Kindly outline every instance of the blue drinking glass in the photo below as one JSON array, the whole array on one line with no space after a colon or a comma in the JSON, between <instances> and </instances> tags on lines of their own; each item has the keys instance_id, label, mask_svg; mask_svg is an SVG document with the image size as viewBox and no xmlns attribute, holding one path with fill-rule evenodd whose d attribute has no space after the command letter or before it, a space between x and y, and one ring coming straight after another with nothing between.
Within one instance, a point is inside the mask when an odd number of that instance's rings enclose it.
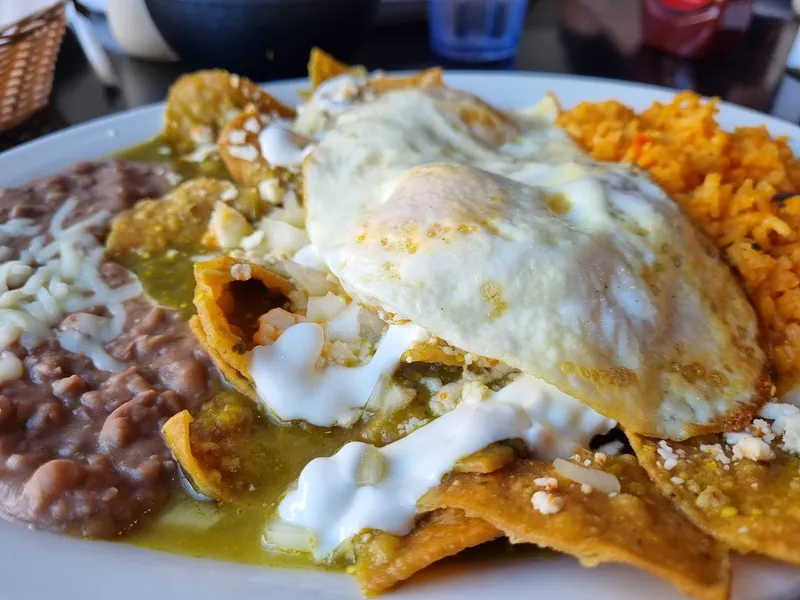
<instances>
[{"instance_id":1,"label":"blue drinking glass","mask_svg":"<svg viewBox=\"0 0 800 600\"><path fill-rule=\"evenodd\" d=\"M505 60L515 56L525 17L528 0L428 0L430 37L432 49L436 54L452 60L476 62L484 62Z\"/></svg>"}]
</instances>

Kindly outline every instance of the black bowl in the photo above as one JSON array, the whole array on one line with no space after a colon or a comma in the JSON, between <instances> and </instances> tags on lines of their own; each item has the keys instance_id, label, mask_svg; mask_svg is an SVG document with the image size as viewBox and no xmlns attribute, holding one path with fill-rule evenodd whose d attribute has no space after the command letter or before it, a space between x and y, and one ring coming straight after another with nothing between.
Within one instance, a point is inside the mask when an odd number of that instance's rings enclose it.
<instances>
[{"instance_id":1,"label":"black bowl","mask_svg":"<svg viewBox=\"0 0 800 600\"><path fill-rule=\"evenodd\" d=\"M380 0L144 0L154 22L166 41L182 60L197 68L222 68L258 80L304 76L310 48L318 46L344 61L350 59L362 44L367 30L374 22Z\"/></svg>"}]
</instances>

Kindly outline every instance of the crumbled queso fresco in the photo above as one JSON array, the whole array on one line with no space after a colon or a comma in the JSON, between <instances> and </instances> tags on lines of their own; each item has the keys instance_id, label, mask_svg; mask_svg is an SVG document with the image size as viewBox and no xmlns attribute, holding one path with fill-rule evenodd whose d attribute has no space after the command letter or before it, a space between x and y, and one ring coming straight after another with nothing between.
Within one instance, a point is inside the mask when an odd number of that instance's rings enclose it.
<instances>
[{"instance_id":1,"label":"crumbled queso fresco","mask_svg":"<svg viewBox=\"0 0 800 600\"><path fill-rule=\"evenodd\" d=\"M677 466L677 461L679 457L668 444L665 440L661 440L657 451L663 460L662 466L666 470L670 470Z\"/></svg>"},{"instance_id":2,"label":"crumbled queso fresco","mask_svg":"<svg viewBox=\"0 0 800 600\"><path fill-rule=\"evenodd\" d=\"M767 461L775 459L775 454L769 444L763 438L754 436L748 433L735 433L725 435L726 442L732 445L733 455L735 459L740 459L744 458L755 461Z\"/></svg>"},{"instance_id":3,"label":"crumbled queso fresco","mask_svg":"<svg viewBox=\"0 0 800 600\"><path fill-rule=\"evenodd\" d=\"M777 444L777 448L791 454L800 455L800 407L773 401L764 406L755 420L742 432L728 432L723 435L724 443L700 444L699 450L721 465L723 470L729 471L732 461L747 460L758 462L767 462L776 459L776 454L772 444ZM685 457L685 451L681 449L675 451L665 439L658 442L657 452L661 459L657 464L668 472L677 466L679 459ZM671 478L671 482L676 485L684 483L684 478L676 476Z\"/></svg>"},{"instance_id":4,"label":"crumbled queso fresco","mask_svg":"<svg viewBox=\"0 0 800 600\"><path fill-rule=\"evenodd\" d=\"M545 490L550 492L554 491L558 489L558 479L551 477L543 477L534 479L534 484L539 487L545 488Z\"/></svg>"},{"instance_id":5,"label":"crumbled queso fresco","mask_svg":"<svg viewBox=\"0 0 800 600\"><path fill-rule=\"evenodd\" d=\"M231 275L236 279L241 281L245 281L251 279L252 275L252 267L248 264L236 264L231 267Z\"/></svg>"},{"instance_id":6,"label":"crumbled queso fresco","mask_svg":"<svg viewBox=\"0 0 800 600\"><path fill-rule=\"evenodd\" d=\"M473 402L479 402L483 400L492 392L513 380L518 371L502 363L490 360L467 353L463 354L457 349L447 346L440 340L433 338L427 341L445 354L463 360L461 377L456 381L445 384L438 378L426 377L421 382L431 394L429 407L433 415L439 416L451 410L462 401Z\"/></svg>"},{"instance_id":7,"label":"crumbled queso fresco","mask_svg":"<svg viewBox=\"0 0 800 600\"><path fill-rule=\"evenodd\" d=\"M546 491L541 491L541 490L534 493L531 500L533 507L543 515L551 515L560 512L564 505L564 498Z\"/></svg>"}]
</instances>

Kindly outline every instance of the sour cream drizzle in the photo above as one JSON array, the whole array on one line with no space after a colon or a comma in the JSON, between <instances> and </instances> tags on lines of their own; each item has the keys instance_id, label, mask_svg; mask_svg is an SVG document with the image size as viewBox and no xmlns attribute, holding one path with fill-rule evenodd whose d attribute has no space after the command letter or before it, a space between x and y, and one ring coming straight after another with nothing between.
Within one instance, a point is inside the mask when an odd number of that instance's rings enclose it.
<instances>
[{"instance_id":1,"label":"sour cream drizzle","mask_svg":"<svg viewBox=\"0 0 800 600\"><path fill-rule=\"evenodd\" d=\"M611 429L615 423L543 381L530 376L520 376L511 383L482 402L466 402L405 437L378 450L386 460L386 475L378 485L357 487L356 480L358 466L369 445L352 441L331 457L314 459L302 471L295 489L286 496L279 506L279 517L288 523L308 529L315 537L314 554L319 560L334 551L339 545L364 529L376 529L402 536L412 530L417 512L417 501L429 490L438 485L459 459L499 441L518 438L523 440L538 457L546 459L568 456L579 447L585 447L593 436Z\"/></svg>"},{"instance_id":2,"label":"sour cream drizzle","mask_svg":"<svg viewBox=\"0 0 800 600\"><path fill-rule=\"evenodd\" d=\"M358 417L380 379L395 369L404 353L414 341L420 338L423 330L412 324L390 326L369 363L358 367L331 365L320 368L316 365L322 353L325 338L322 326L316 323L300 323L289 327L271 346L258 346L252 351L250 369L259 397L282 420L303 420L318 426L329 426L353 423Z\"/></svg>"},{"instance_id":3,"label":"sour cream drizzle","mask_svg":"<svg viewBox=\"0 0 800 600\"><path fill-rule=\"evenodd\" d=\"M268 124L261 132L258 139L262 155L271 166L292 169L299 168L305 155L308 140L292 131L290 124L281 120L277 120Z\"/></svg>"}]
</instances>

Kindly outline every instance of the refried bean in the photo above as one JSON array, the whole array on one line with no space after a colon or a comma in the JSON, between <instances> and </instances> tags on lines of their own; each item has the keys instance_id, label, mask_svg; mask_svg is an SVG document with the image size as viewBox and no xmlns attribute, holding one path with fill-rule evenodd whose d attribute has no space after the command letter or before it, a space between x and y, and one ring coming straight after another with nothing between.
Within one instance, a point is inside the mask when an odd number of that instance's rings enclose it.
<instances>
[{"instance_id":1,"label":"refried bean","mask_svg":"<svg viewBox=\"0 0 800 600\"><path fill-rule=\"evenodd\" d=\"M126 367L120 372L99 371L88 357L64 350L54 338L41 341L28 350L18 344L7 348L22 360L25 372L21 379L0 382L0 515L43 529L88 537L110 538L136 524L147 512L155 512L164 505L176 475L176 465L160 435L160 426L177 411L198 406L215 392L220 382L209 360L196 341L179 311L154 307L142 295L125 303L126 322L123 334L105 346L107 352ZM16 217L32 218L46 227L57 209L70 197L78 202L66 225L104 209L114 216L144 197L158 197L168 190L165 168L109 160L82 164L54 176L35 181L23 187L0 191L0 223ZM117 264L102 263L101 274L112 287L128 281L131 275ZM109 222L91 230L101 241L107 232ZM58 327L67 330L75 319L67 314ZM23 248L9 245L16 254Z\"/></svg>"}]
</instances>

